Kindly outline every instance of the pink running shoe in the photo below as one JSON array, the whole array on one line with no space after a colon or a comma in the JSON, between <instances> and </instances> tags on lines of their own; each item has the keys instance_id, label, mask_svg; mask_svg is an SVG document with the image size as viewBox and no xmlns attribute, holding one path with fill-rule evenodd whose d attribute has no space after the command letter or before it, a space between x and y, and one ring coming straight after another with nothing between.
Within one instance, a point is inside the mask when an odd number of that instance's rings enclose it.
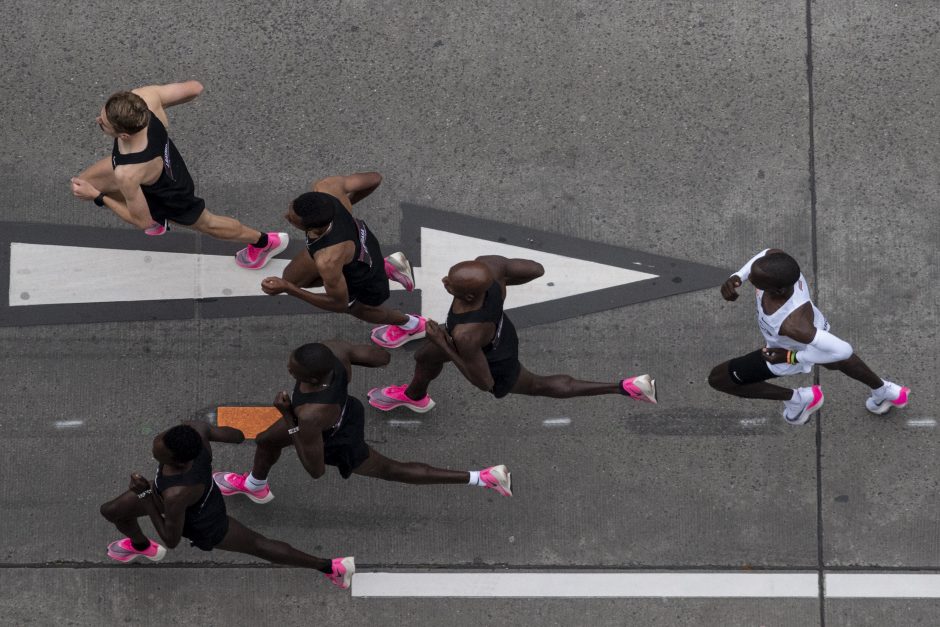
<instances>
[{"instance_id":1,"label":"pink running shoe","mask_svg":"<svg viewBox=\"0 0 940 627\"><path fill-rule=\"evenodd\" d=\"M889 396L883 398L877 397L873 394L867 399L865 404L867 409L872 413L877 415L881 415L885 414L893 408L903 408L907 405L911 389L907 387L897 385L893 383L889 383Z\"/></svg>"},{"instance_id":2,"label":"pink running shoe","mask_svg":"<svg viewBox=\"0 0 940 627\"><path fill-rule=\"evenodd\" d=\"M151 226L144 230L144 233L149 236L159 236L163 235L169 231L170 229L168 222L164 221L162 224L154 221Z\"/></svg>"},{"instance_id":3,"label":"pink running shoe","mask_svg":"<svg viewBox=\"0 0 940 627\"><path fill-rule=\"evenodd\" d=\"M814 385L810 388L797 388L801 400L796 402L786 401L783 416L788 423L795 425L801 425L806 423L812 415L822 407L824 402L824 395L820 386Z\"/></svg>"},{"instance_id":4,"label":"pink running shoe","mask_svg":"<svg viewBox=\"0 0 940 627\"><path fill-rule=\"evenodd\" d=\"M418 400L414 400L406 396L405 392L407 385L391 386L383 388L374 388L369 391L368 396L370 405L378 409L385 411L389 411L398 407L403 406L417 413L424 413L430 410L435 406L435 402L427 395L422 399Z\"/></svg>"},{"instance_id":5,"label":"pink running shoe","mask_svg":"<svg viewBox=\"0 0 940 627\"><path fill-rule=\"evenodd\" d=\"M126 537L108 545L107 554L111 559L122 562L129 562L140 556L142 556L152 561L159 561L163 559L167 552L166 548L159 544L148 538L150 544L147 549L140 551L133 547L131 539Z\"/></svg>"},{"instance_id":6,"label":"pink running shoe","mask_svg":"<svg viewBox=\"0 0 940 627\"><path fill-rule=\"evenodd\" d=\"M214 472L213 479L223 495L228 496L235 494L244 494L255 503L262 504L270 502L274 497L267 483L261 490L251 490L245 484L248 473L241 475L229 472Z\"/></svg>"},{"instance_id":7,"label":"pink running shoe","mask_svg":"<svg viewBox=\"0 0 940 627\"><path fill-rule=\"evenodd\" d=\"M415 286L413 272L410 263L402 252L396 252L385 258L385 270L386 274L389 279L399 283L409 292L413 291Z\"/></svg>"},{"instance_id":8,"label":"pink running shoe","mask_svg":"<svg viewBox=\"0 0 940 627\"><path fill-rule=\"evenodd\" d=\"M498 465L480 471L480 479L486 484L485 488L496 490L500 495L510 497L512 496L511 487L511 474L505 465Z\"/></svg>"},{"instance_id":9,"label":"pink running shoe","mask_svg":"<svg viewBox=\"0 0 940 627\"><path fill-rule=\"evenodd\" d=\"M625 379L620 382L621 393L639 401L657 404L655 381L647 374L642 375Z\"/></svg>"},{"instance_id":10,"label":"pink running shoe","mask_svg":"<svg viewBox=\"0 0 940 627\"><path fill-rule=\"evenodd\" d=\"M377 327L372 330L371 337L374 343L385 348L396 348L401 346L410 341L425 337L426 333L426 317L418 316L419 320L419 324L414 330L408 331L397 325L384 325Z\"/></svg>"},{"instance_id":11,"label":"pink running shoe","mask_svg":"<svg viewBox=\"0 0 940 627\"><path fill-rule=\"evenodd\" d=\"M352 578L355 573L355 566L354 557L344 557L342 558L336 558L332 559L332 572L325 575L333 584L343 589L348 589L351 584Z\"/></svg>"},{"instance_id":12,"label":"pink running shoe","mask_svg":"<svg viewBox=\"0 0 940 627\"><path fill-rule=\"evenodd\" d=\"M289 238L288 234L283 232L277 233L273 232L268 234L268 244L263 248L258 248L251 245L237 252L235 256L235 260L237 265L243 268L250 269L261 269L273 258L285 250L289 243Z\"/></svg>"}]
</instances>

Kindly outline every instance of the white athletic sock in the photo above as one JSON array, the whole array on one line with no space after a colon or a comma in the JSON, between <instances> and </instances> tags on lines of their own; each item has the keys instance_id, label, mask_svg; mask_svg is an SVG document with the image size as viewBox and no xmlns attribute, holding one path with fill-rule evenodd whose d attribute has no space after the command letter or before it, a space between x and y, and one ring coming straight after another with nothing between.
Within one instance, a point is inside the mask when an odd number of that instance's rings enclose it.
<instances>
[{"instance_id":1,"label":"white athletic sock","mask_svg":"<svg viewBox=\"0 0 940 627\"><path fill-rule=\"evenodd\" d=\"M261 489L268 484L266 479L258 479L253 476L250 472L245 481L245 486L254 491Z\"/></svg>"},{"instance_id":2,"label":"white athletic sock","mask_svg":"<svg viewBox=\"0 0 940 627\"><path fill-rule=\"evenodd\" d=\"M485 484L481 481L480 476L480 471L469 471L470 477L468 485L475 486L484 486Z\"/></svg>"},{"instance_id":3,"label":"white athletic sock","mask_svg":"<svg viewBox=\"0 0 940 627\"><path fill-rule=\"evenodd\" d=\"M408 314L407 313L409 319L404 325L399 325L401 329L408 331L412 331L416 329L420 323L420 319L418 317Z\"/></svg>"},{"instance_id":4,"label":"white athletic sock","mask_svg":"<svg viewBox=\"0 0 940 627\"><path fill-rule=\"evenodd\" d=\"M792 403L802 403L802 397L800 393L800 388L798 388L793 390L793 393L790 400L785 402Z\"/></svg>"}]
</instances>

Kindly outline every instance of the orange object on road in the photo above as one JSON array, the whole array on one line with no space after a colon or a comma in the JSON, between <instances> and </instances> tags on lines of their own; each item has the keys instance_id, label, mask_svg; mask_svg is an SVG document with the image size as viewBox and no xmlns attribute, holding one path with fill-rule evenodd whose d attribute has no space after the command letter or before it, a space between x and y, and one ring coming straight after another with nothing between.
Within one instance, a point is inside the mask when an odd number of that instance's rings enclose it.
<instances>
[{"instance_id":1,"label":"orange object on road","mask_svg":"<svg viewBox=\"0 0 940 627\"><path fill-rule=\"evenodd\" d=\"M222 406L217 408L217 425L233 427L242 431L247 439L253 439L281 417L280 412L272 406L261 407L251 406Z\"/></svg>"}]
</instances>

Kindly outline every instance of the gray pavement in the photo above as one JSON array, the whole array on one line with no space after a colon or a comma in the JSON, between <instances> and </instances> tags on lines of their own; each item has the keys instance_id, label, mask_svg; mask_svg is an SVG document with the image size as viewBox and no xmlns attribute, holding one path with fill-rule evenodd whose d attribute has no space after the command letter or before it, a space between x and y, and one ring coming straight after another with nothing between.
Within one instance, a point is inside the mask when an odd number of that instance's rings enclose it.
<instances>
[{"instance_id":1,"label":"gray pavement","mask_svg":"<svg viewBox=\"0 0 940 627\"><path fill-rule=\"evenodd\" d=\"M165 2L139 13L112 1L71 4L0 1L8 27L0 37L0 142L0 220L118 227L111 214L70 198L67 179L110 148L93 119L108 93L138 85L196 78L207 86L199 100L170 110L171 132L210 208L258 226L279 226L286 202L319 176L365 169L382 171L385 183L359 206L383 241L398 242L401 201L733 269L763 247L780 246L799 259L834 327L879 374L914 388L909 409L878 419L864 411L865 386L823 370L827 405L807 427L785 426L776 404L719 396L704 381L711 366L760 345L750 294L726 304L715 290L690 293L521 331L521 361L536 373L562 370L599 381L647 371L656 375L662 404L652 407L604 397L578 401L486 397L449 369L431 388L440 406L411 427L368 409L366 439L387 455L466 469L504 462L513 470L514 499L460 486L420 488L328 475L314 483L289 452L271 475L276 499L265 507L230 500L229 512L247 525L321 555L353 554L366 569L609 568L940 569L937 430L907 422L937 420L940 136L937 119L940 17L933 2L526 2L431 3L361 2L233 4ZM103 552L116 533L97 514L98 505L124 489L129 471L151 471L150 437L169 425L225 403L266 403L289 382L285 355L301 342L332 337L365 341L369 326L344 316L295 316L0 328L0 624L194 623L229 625L326 621L360 624L677 625L894 625L939 623L936 600L770 599L600 599L596 600L354 599L310 575L219 552L180 548L158 566L118 568ZM399 349L387 370L355 372L353 394L410 377L411 349ZM214 448L218 467L247 469L254 445ZM812 10L812 100L807 85L807 9ZM568 427L545 428L543 419L570 417Z\"/></svg>"}]
</instances>

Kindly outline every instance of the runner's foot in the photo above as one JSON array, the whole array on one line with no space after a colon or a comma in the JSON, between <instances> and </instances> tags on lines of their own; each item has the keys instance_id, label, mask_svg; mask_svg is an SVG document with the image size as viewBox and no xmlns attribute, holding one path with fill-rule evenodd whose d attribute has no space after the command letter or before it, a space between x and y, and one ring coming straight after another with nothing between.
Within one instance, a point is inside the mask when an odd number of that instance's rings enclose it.
<instances>
[{"instance_id":1,"label":"runner's foot","mask_svg":"<svg viewBox=\"0 0 940 627\"><path fill-rule=\"evenodd\" d=\"M355 574L355 568L354 557L344 557L342 558L336 558L332 559L332 572L325 575L333 584L343 589L348 589L351 583L353 575Z\"/></svg>"},{"instance_id":2,"label":"runner's foot","mask_svg":"<svg viewBox=\"0 0 940 627\"><path fill-rule=\"evenodd\" d=\"M820 386L814 385L810 387L797 388L798 399L784 402L785 407L783 412L783 416L788 423L795 425L801 425L806 423L812 415L822 407L824 400L824 395Z\"/></svg>"},{"instance_id":3,"label":"runner's foot","mask_svg":"<svg viewBox=\"0 0 940 627\"><path fill-rule=\"evenodd\" d=\"M911 389L891 382L885 382L886 391L880 393L873 391L871 395L866 401L866 407L872 414L881 415L885 414L893 408L903 408L907 405Z\"/></svg>"},{"instance_id":4,"label":"runner's foot","mask_svg":"<svg viewBox=\"0 0 940 627\"><path fill-rule=\"evenodd\" d=\"M410 263L402 252L396 252L385 258L385 271L388 278L402 285L408 292L413 291L415 286L413 272Z\"/></svg>"},{"instance_id":5,"label":"runner's foot","mask_svg":"<svg viewBox=\"0 0 940 627\"><path fill-rule=\"evenodd\" d=\"M111 559L122 562L129 562L141 556L146 558L151 561L161 561L167 552L166 548L148 538L149 546L143 550L134 549L131 539L126 537L108 545L107 554Z\"/></svg>"},{"instance_id":6,"label":"runner's foot","mask_svg":"<svg viewBox=\"0 0 940 627\"><path fill-rule=\"evenodd\" d=\"M144 230L144 233L149 236L159 236L163 235L169 231L170 227L167 221L164 221L162 224L154 221L151 226Z\"/></svg>"},{"instance_id":7,"label":"runner's foot","mask_svg":"<svg viewBox=\"0 0 940 627\"><path fill-rule=\"evenodd\" d=\"M213 479L223 495L228 496L235 494L244 494L251 500L256 503L263 504L273 500L274 496L267 484L262 488L258 490L251 490L245 483L248 473L241 475L229 472L214 472Z\"/></svg>"},{"instance_id":8,"label":"runner's foot","mask_svg":"<svg viewBox=\"0 0 940 627\"><path fill-rule=\"evenodd\" d=\"M280 233L273 232L267 234L268 238L268 242L267 246L260 248L250 245L236 253L235 258L236 264L242 268L251 269L262 269L271 259L285 250L289 243L289 237L287 233L280 232Z\"/></svg>"},{"instance_id":9,"label":"runner's foot","mask_svg":"<svg viewBox=\"0 0 940 627\"><path fill-rule=\"evenodd\" d=\"M417 413L424 413L430 410L435 406L435 402L427 395L422 399L418 400L414 400L408 397L405 393L407 385L391 386L383 388L374 388L368 392L369 404L380 410L387 411L403 406Z\"/></svg>"},{"instance_id":10,"label":"runner's foot","mask_svg":"<svg viewBox=\"0 0 940 627\"><path fill-rule=\"evenodd\" d=\"M500 495L510 497L512 496L511 485L511 474L505 465L497 465L499 466L490 467L480 471L480 479L486 484L486 488L496 490Z\"/></svg>"},{"instance_id":11,"label":"runner's foot","mask_svg":"<svg viewBox=\"0 0 940 627\"><path fill-rule=\"evenodd\" d=\"M409 331L397 325L384 325L377 327L372 330L371 337L374 343L385 348L396 348L401 346L410 341L425 337L426 331L426 318L420 316L416 316L419 320L417 327Z\"/></svg>"},{"instance_id":12,"label":"runner's foot","mask_svg":"<svg viewBox=\"0 0 940 627\"><path fill-rule=\"evenodd\" d=\"M651 378L648 374L644 374L622 380L620 386L621 393L641 402L657 403L655 380Z\"/></svg>"}]
</instances>

